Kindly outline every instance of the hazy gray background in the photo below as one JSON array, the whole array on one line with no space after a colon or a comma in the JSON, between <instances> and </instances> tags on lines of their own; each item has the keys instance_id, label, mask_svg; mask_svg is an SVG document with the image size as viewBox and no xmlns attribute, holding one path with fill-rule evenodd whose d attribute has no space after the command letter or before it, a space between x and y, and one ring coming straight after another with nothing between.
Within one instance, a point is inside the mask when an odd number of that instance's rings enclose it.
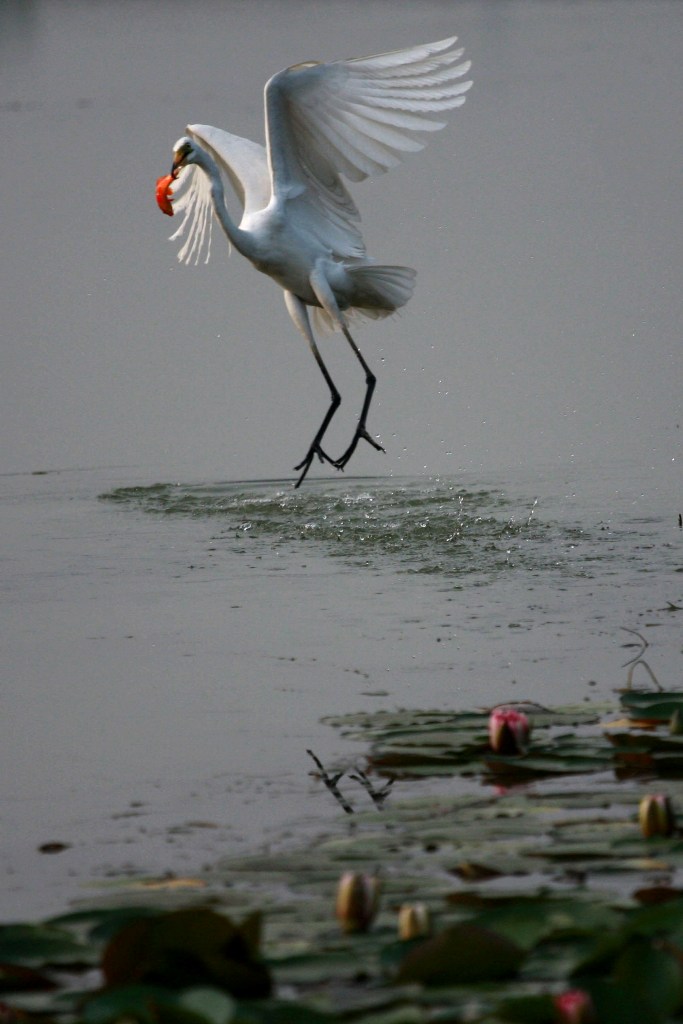
<instances>
[{"instance_id":1,"label":"hazy gray background","mask_svg":"<svg viewBox=\"0 0 683 1024\"><path fill-rule=\"evenodd\" d=\"M320 716L385 706L470 707L516 697L552 702L606 699L626 680L623 628L653 628L648 656L664 686L680 680L680 562L681 328L683 3L635 0L601 2L316 0L61 3L0 0L1 316L0 437L3 522L0 776L3 780L0 916L56 912L91 879L136 872L188 871L309 815L316 825L339 810L309 775L308 746L326 761L349 749ZM386 176L354 188L372 255L418 268L418 290L400 319L363 326L356 337L380 378L369 426L387 445L386 457L360 447L348 473L453 474L454 487L512 492L511 513L525 522L531 509L557 538L557 571L513 569L481 587L475 568L464 579L405 572L400 559L362 570L362 536L352 564L324 546L232 534L231 519L154 516L96 499L103 490L162 479L215 480L291 476L327 406L326 388L275 287L216 237L209 266L181 267L154 198L155 179L169 170L172 146L188 122L212 123L261 140L263 83L273 72L296 61L361 55L455 34L473 61L474 89L426 150ZM328 449L344 450L362 398L363 380L346 344L335 337L324 348L345 397ZM343 500L340 483L301 489L290 516L323 514L327 491ZM72 844L60 857L45 858L37 848L51 839ZM245 487L245 517L251 501L280 487ZM216 832L188 831L190 821L216 821ZM569 550L552 523L573 524ZM30 473L71 468L92 472ZM575 555L577 572L561 569Z\"/></svg>"},{"instance_id":2,"label":"hazy gray background","mask_svg":"<svg viewBox=\"0 0 683 1024\"><path fill-rule=\"evenodd\" d=\"M399 319L363 326L356 336L380 379L370 424L387 446L387 457L360 448L350 468L358 472L440 472L634 455L663 469L678 453L683 354L681 328L683 5L676 0L410 2L291 0L168 2L0 2L2 218L1 472L108 464L149 469L149 473L228 478L283 476L302 457L327 403L326 389L306 346L289 321L279 289L216 238L210 265L190 269L176 263L172 221L160 215L154 200L154 179L169 170L171 147L188 122L211 123L262 140L262 86L271 73L295 61L363 55L457 33L473 62L474 86L465 105L425 151L382 178L354 187L370 252L381 260L411 264L420 272L416 296ZM358 368L343 342L324 346L346 399L329 447L343 449L363 390Z\"/></svg>"}]
</instances>

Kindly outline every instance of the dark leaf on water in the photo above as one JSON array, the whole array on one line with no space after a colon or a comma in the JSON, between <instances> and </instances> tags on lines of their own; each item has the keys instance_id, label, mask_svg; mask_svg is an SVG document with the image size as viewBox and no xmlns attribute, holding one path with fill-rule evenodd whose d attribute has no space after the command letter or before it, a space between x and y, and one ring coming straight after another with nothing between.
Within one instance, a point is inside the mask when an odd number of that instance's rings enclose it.
<instances>
[{"instance_id":1,"label":"dark leaf on water","mask_svg":"<svg viewBox=\"0 0 683 1024\"><path fill-rule=\"evenodd\" d=\"M15 964L0 964L0 993L24 991L49 991L58 987L55 981L35 969Z\"/></svg>"},{"instance_id":2,"label":"dark leaf on water","mask_svg":"<svg viewBox=\"0 0 683 1024\"><path fill-rule=\"evenodd\" d=\"M536 897L519 897L508 901L504 906L490 909L477 917L477 924L503 935L523 949L532 949L538 942L551 936L576 936L594 933L603 933L618 927L621 919L619 915L603 906L596 907L590 900L554 898L547 894Z\"/></svg>"},{"instance_id":3,"label":"dark leaf on water","mask_svg":"<svg viewBox=\"0 0 683 1024\"><path fill-rule=\"evenodd\" d=\"M124 926L136 920L146 917L158 916L163 912L157 907L135 906L124 906L118 907L97 907L90 909L71 912L51 919L50 924L59 927L73 928L86 933L91 941L105 942L121 931Z\"/></svg>"},{"instance_id":4,"label":"dark leaf on water","mask_svg":"<svg viewBox=\"0 0 683 1024\"><path fill-rule=\"evenodd\" d=\"M608 978L586 978L580 982L592 995L600 1024L663 1024L680 1005L683 994L683 976L680 963L671 953L644 939L635 939L628 943L615 960L611 974Z\"/></svg>"},{"instance_id":5,"label":"dark leaf on water","mask_svg":"<svg viewBox=\"0 0 683 1024\"><path fill-rule=\"evenodd\" d=\"M498 1008L498 1016L500 1020L510 1024L555 1024L557 1017L552 995L532 995L513 997L502 1000Z\"/></svg>"},{"instance_id":6,"label":"dark leaf on water","mask_svg":"<svg viewBox=\"0 0 683 1024\"><path fill-rule=\"evenodd\" d=\"M620 696L621 706L626 709L632 718L643 722L662 723L669 723L675 712L683 709L683 692L670 691L666 692L640 691L631 690L623 692Z\"/></svg>"},{"instance_id":7,"label":"dark leaf on water","mask_svg":"<svg viewBox=\"0 0 683 1024\"><path fill-rule=\"evenodd\" d=\"M487 880L500 876L501 872L496 869L480 863L472 861L462 861L452 869L452 873L460 877L464 880L472 882L476 881Z\"/></svg>"},{"instance_id":8,"label":"dark leaf on water","mask_svg":"<svg viewBox=\"0 0 683 1024\"><path fill-rule=\"evenodd\" d=\"M654 1024L660 1024L659 1019L650 1018L642 1001L637 995L634 999L632 993L626 991L612 980L596 979L582 985L590 994L595 1008L598 1021L602 1024Z\"/></svg>"},{"instance_id":9,"label":"dark leaf on water","mask_svg":"<svg viewBox=\"0 0 683 1024\"><path fill-rule=\"evenodd\" d=\"M47 924L17 924L0 927L0 962L30 965L52 963L56 964L81 963L90 959L87 948L79 943L69 931Z\"/></svg>"},{"instance_id":10,"label":"dark leaf on water","mask_svg":"<svg viewBox=\"0 0 683 1024\"><path fill-rule=\"evenodd\" d=\"M214 988L203 987L186 990L180 995L179 1004L182 1010L192 1014L196 1014L199 1019L207 1024L228 1024L235 1017L236 1005L233 999L224 992Z\"/></svg>"},{"instance_id":11,"label":"dark leaf on water","mask_svg":"<svg viewBox=\"0 0 683 1024\"><path fill-rule=\"evenodd\" d=\"M214 985L238 997L253 998L269 994L271 985L268 969L258 958L260 926L258 915L253 915L239 926L226 917L205 908L176 911L131 922L111 940L103 956L102 967L107 986L139 984L164 985L174 989L203 985Z\"/></svg>"},{"instance_id":12,"label":"dark leaf on water","mask_svg":"<svg viewBox=\"0 0 683 1024\"><path fill-rule=\"evenodd\" d=\"M645 1018L654 1021L664 1020L680 1005L683 994L683 975L680 961L671 952L644 939L637 939L629 943L616 962L613 974L614 980L626 990L644 1001L646 1008Z\"/></svg>"},{"instance_id":13,"label":"dark leaf on water","mask_svg":"<svg viewBox=\"0 0 683 1024\"><path fill-rule=\"evenodd\" d=\"M487 929L471 924L462 924L450 928L418 945L410 951L402 963L394 981L400 984L416 982L428 985L453 985L498 980L515 976L524 958L523 950L508 939Z\"/></svg>"},{"instance_id":14,"label":"dark leaf on water","mask_svg":"<svg viewBox=\"0 0 683 1024\"><path fill-rule=\"evenodd\" d=\"M641 888L633 892L633 898L644 906L649 906L679 900L683 897L683 890L665 885L659 886L650 886Z\"/></svg>"},{"instance_id":15,"label":"dark leaf on water","mask_svg":"<svg viewBox=\"0 0 683 1024\"><path fill-rule=\"evenodd\" d=\"M83 1024L114 1024L119 1021L126 1021L137 1024L200 1024L201 1018L190 1012L183 1012L179 1005L178 994L162 986L146 985L141 984L124 986L96 994L85 1003L81 1015Z\"/></svg>"},{"instance_id":16,"label":"dark leaf on water","mask_svg":"<svg viewBox=\"0 0 683 1024\"><path fill-rule=\"evenodd\" d=\"M680 898L663 902L632 911L627 922L627 931L634 935L650 937L673 933L683 933L683 899Z\"/></svg>"}]
</instances>

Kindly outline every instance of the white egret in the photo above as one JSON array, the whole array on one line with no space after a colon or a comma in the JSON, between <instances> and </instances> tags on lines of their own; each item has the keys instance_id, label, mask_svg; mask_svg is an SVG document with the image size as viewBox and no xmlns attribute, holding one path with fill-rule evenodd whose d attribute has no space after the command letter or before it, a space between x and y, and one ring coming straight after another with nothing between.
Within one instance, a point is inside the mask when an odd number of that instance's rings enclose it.
<instances>
[{"instance_id":1,"label":"white egret","mask_svg":"<svg viewBox=\"0 0 683 1024\"><path fill-rule=\"evenodd\" d=\"M416 133L439 130L446 124L430 116L461 106L471 82L462 80L470 66L453 38L369 57L328 63L299 63L274 75L265 86L266 147L207 125L191 125L175 146L172 174L158 181L157 199L163 211L184 213L182 224L172 238L186 237L177 258L188 263L210 253L212 209L232 245L262 272L272 277L283 289L289 315L309 345L330 390L330 406L303 460L296 467L300 487L315 457L343 470L361 439L383 452L382 445L369 434L366 423L376 380L349 331L349 320L356 315L375 318L388 316L408 301L414 288L415 271L407 267L379 264L368 256L358 225L359 213L339 175L356 182L396 166L406 154L424 148ZM314 326L320 331L341 330L365 372L366 392L353 438L341 457L333 458L321 447L324 435L342 399L315 343ZM225 200L225 185L230 184L244 207L239 224L230 217Z\"/></svg>"}]
</instances>

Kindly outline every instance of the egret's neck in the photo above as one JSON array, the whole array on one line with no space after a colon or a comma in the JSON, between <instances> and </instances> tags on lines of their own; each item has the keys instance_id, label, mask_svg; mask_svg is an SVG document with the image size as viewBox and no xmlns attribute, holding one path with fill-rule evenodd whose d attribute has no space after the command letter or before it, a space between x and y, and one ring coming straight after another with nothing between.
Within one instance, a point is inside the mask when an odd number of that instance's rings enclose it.
<instances>
[{"instance_id":1,"label":"egret's neck","mask_svg":"<svg viewBox=\"0 0 683 1024\"><path fill-rule=\"evenodd\" d=\"M197 162L207 175L210 182L212 199L216 215L229 240L241 254L248 258L252 257L253 241L250 233L243 230L234 222L226 206L224 185L216 163L206 151L200 150L200 157Z\"/></svg>"}]
</instances>

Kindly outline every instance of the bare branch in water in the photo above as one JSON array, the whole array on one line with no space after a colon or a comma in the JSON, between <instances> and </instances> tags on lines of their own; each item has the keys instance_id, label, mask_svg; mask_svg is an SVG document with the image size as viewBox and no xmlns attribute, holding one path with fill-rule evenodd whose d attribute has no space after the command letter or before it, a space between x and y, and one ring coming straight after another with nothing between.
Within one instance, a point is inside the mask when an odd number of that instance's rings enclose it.
<instances>
[{"instance_id":1,"label":"bare branch in water","mask_svg":"<svg viewBox=\"0 0 683 1024\"><path fill-rule=\"evenodd\" d=\"M318 769L318 775L328 789L346 813L350 814L354 813L354 809L346 799L338 788L338 783L341 777L345 774L343 771L331 776L327 772L322 764L315 754L308 748L306 753L312 758Z\"/></svg>"},{"instance_id":2,"label":"bare branch in water","mask_svg":"<svg viewBox=\"0 0 683 1024\"><path fill-rule=\"evenodd\" d=\"M640 650L638 652L633 658L627 660L622 667L626 667L640 660L642 657L645 651L649 646L648 641L638 632L632 629L625 627L621 627L623 631L627 632L637 637L641 644ZM635 645L627 645L631 647Z\"/></svg>"},{"instance_id":3,"label":"bare branch in water","mask_svg":"<svg viewBox=\"0 0 683 1024\"><path fill-rule=\"evenodd\" d=\"M640 665L644 668L659 691L662 692L663 688L659 682L655 674L646 661L642 660L646 649L650 646L648 642L638 631L624 627L620 627L625 631L632 634L637 637L641 644L639 651L633 658L628 660L622 667L630 666L627 676L627 689L632 689L633 677L636 668Z\"/></svg>"},{"instance_id":4,"label":"bare branch in water","mask_svg":"<svg viewBox=\"0 0 683 1024\"><path fill-rule=\"evenodd\" d=\"M379 790L374 787L363 770L357 769L355 774L349 776L349 778L360 783L365 788L376 807L381 810L385 801L388 797L395 780L394 778L390 778L383 788Z\"/></svg>"},{"instance_id":5,"label":"bare branch in water","mask_svg":"<svg viewBox=\"0 0 683 1024\"><path fill-rule=\"evenodd\" d=\"M629 669L627 677L627 689L631 689L634 671L640 665L646 670L653 682L660 692L663 692L664 688L662 687L648 663L642 660L636 660Z\"/></svg>"}]
</instances>

